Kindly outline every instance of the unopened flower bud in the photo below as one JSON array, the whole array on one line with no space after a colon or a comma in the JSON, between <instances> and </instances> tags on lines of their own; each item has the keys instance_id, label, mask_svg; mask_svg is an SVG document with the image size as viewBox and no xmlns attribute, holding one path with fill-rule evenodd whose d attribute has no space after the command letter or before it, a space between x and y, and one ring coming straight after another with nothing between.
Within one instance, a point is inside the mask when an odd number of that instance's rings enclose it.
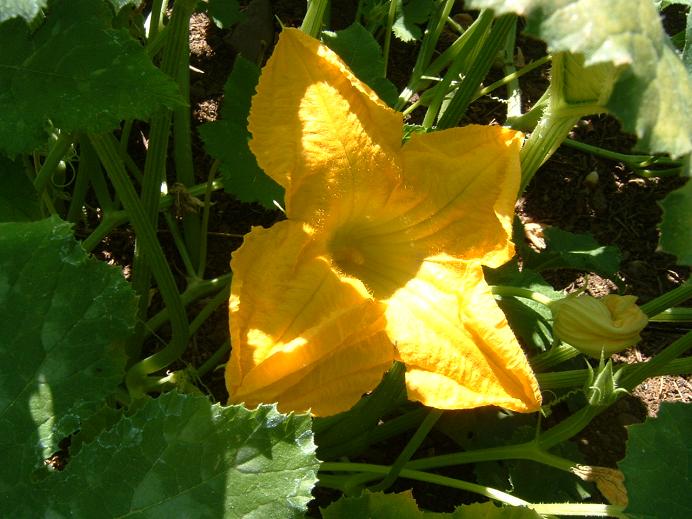
<instances>
[{"instance_id":1,"label":"unopened flower bud","mask_svg":"<svg viewBox=\"0 0 692 519\"><path fill-rule=\"evenodd\" d=\"M553 329L556 336L591 357L600 358L602 350L606 357L630 347L641 340L640 332L648 324L648 318L635 303L637 298L633 296L608 295L602 298L596 298L586 295L568 296L549 305L554 318Z\"/></svg>"}]
</instances>

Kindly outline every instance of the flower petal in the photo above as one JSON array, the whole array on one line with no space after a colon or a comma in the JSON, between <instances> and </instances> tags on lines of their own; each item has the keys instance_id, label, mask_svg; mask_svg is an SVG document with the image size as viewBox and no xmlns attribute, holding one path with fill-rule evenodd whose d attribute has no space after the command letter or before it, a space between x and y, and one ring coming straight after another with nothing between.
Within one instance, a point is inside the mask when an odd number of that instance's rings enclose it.
<instances>
[{"instance_id":1,"label":"flower petal","mask_svg":"<svg viewBox=\"0 0 692 519\"><path fill-rule=\"evenodd\" d=\"M251 407L263 402L278 402L282 411L304 411L311 407L314 414L331 414L349 409L365 393L374 388L393 361L394 350L384 331L384 306L370 298L363 285L356 280L340 277L320 252L320 243L313 240L312 233L299 222L285 221L275 224L271 229L255 228L245 238L243 245L234 253L231 265L234 273L229 304L232 352L226 371L226 381L231 402L244 402Z\"/></svg>"},{"instance_id":2,"label":"flower petal","mask_svg":"<svg viewBox=\"0 0 692 519\"><path fill-rule=\"evenodd\" d=\"M378 208L364 204L350 220L332 231L328 245L330 253L343 271L363 281L376 297L386 299L415 276L424 258L444 252L459 259L475 259L495 268L513 257L514 249L510 238L514 207L520 179L519 156L521 134L496 126L468 126L429 134L415 135L403 147L403 183L394 189L385 206Z\"/></svg>"},{"instance_id":3,"label":"flower petal","mask_svg":"<svg viewBox=\"0 0 692 519\"><path fill-rule=\"evenodd\" d=\"M403 116L385 105L368 86L358 80L335 53L314 39L295 29L286 28L282 32L272 56L263 70L252 104L249 119L249 129L253 136L250 146L263 170L286 189L286 207L288 217L310 223L314 228L346 220L363 206L382 205L399 181L396 154L401 145Z\"/></svg>"},{"instance_id":4,"label":"flower petal","mask_svg":"<svg viewBox=\"0 0 692 519\"><path fill-rule=\"evenodd\" d=\"M519 151L523 134L497 126L471 125L438 132L414 135L403 148L404 180L406 189L417 202L402 218L407 236L430 255L442 252L455 257L480 260L485 265L497 267L509 260L515 252L510 240L514 210L520 179Z\"/></svg>"},{"instance_id":5,"label":"flower petal","mask_svg":"<svg viewBox=\"0 0 692 519\"><path fill-rule=\"evenodd\" d=\"M400 358L407 366L406 381L409 397L429 406L444 409L460 409L494 405L521 412L535 411L540 405L541 400L538 385L525 356L483 278L482 267L477 263L459 261L445 256L439 256L425 261L416 277L390 299L386 313L388 334L396 346Z\"/></svg>"}]
</instances>

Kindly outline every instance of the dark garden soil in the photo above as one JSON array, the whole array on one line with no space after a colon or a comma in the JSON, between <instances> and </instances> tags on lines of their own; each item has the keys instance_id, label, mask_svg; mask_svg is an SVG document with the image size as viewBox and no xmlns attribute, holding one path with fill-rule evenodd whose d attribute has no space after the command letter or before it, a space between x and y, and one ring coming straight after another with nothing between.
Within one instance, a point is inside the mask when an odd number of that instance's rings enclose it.
<instances>
[{"instance_id":1,"label":"dark garden soil","mask_svg":"<svg viewBox=\"0 0 692 519\"><path fill-rule=\"evenodd\" d=\"M656 226L661 214L657 201L682 184L677 178L642 178L621 164L563 147L544 165L517 205L517 213L527 230L527 241L540 246L541 231L549 226L580 233L591 233L602 245L616 245L622 252L620 280L626 292L639 296L641 302L645 302L681 283L689 274L687 269L675 265L674 258L657 250L658 233ZM299 25L305 12L305 0L254 1L246 21L232 32L219 29L203 15L195 15L191 23L191 91L194 125L215 120L223 97L223 87L239 48L259 62L271 52L261 41L272 42L278 27L277 18L286 26ZM625 454L626 425L641 422L647 416L655 415L661 401L692 402L692 378L667 376L650 379L599 417L576 439L587 461L593 464L614 467ZM209 243L210 255L207 277L228 272L231 251L238 247L252 225L268 226L283 216L278 212L269 212L259 206L239 203L227 194L216 193L213 202ZM574 139L615 151L628 152L635 139L619 132L618 122L607 116L596 116L581 123L574 131ZM185 361L198 366L227 338L227 310L223 307L207 322L186 356ZM556 289L572 291L586 285L589 293L600 296L616 289L614 282L581 272L560 271L547 276ZM618 362L640 361L648 358L671 342L676 336L669 328L651 326L638 346L617 357ZM390 78L400 88L406 83L416 55L415 45L393 41ZM467 122L502 122L503 106L491 99L483 99L471 106ZM527 107L538 98L547 84L548 69L539 69L520 79ZM356 2L332 0L331 29L344 29L354 19ZM128 233L113 236L107 247L115 262L126 265L133 238ZM195 168L200 182L206 181L211 162L195 135ZM227 399L221 370L205 376L203 382L216 399L223 401ZM418 484L414 492L420 504L430 509L446 508L435 495L435 490ZM540 42L520 39L519 44L526 62L544 55L546 51ZM391 463L402 445L393 446L385 463ZM599 178L595 184L584 180L593 171ZM192 315L204 305L203 301L190 309ZM161 232L162 241L168 241L166 232ZM438 434L435 439L444 443L444 436ZM435 445L438 454L445 445Z\"/></svg>"}]
</instances>

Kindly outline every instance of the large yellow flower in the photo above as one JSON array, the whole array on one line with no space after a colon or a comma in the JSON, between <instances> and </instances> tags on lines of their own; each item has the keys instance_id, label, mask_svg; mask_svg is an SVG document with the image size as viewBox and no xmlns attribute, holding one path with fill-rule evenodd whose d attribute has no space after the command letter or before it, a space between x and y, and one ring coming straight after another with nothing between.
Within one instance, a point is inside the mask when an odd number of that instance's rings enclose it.
<instances>
[{"instance_id":1,"label":"large yellow flower","mask_svg":"<svg viewBox=\"0 0 692 519\"><path fill-rule=\"evenodd\" d=\"M284 187L287 219L266 230L255 226L232 257L233 279L229 304L232 352L225 375L231 401L253 406L263 402L277 402L282 411L310 409L316 415L328 415L349 409L363 394L374 388L395 359L405 362L408 398L436 408L455 409L495 405L522 412L536 410L541 403L537 383L523 353L484 280L481 265L499 266L514 255L510 237L513 208L519 183L520 134L495 126L471 126L414 136L402 146L402 115L386 106L369 87L359 81L334 52L296 29L284 29L271 59L263 70L249 117L252 150L264 171Z\"/></svg>"}]
</instances>

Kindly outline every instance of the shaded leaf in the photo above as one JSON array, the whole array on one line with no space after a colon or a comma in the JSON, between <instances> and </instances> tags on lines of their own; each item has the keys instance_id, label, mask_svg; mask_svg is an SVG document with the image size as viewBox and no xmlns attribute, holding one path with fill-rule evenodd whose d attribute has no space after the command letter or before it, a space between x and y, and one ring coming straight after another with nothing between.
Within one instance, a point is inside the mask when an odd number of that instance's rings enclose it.
<instances>
[{"instance_id":1,"label":"shaded leaf","mask_svg":"<svg viewBox=\"0 0 692 519\"><path fill-rule=\"evenodd\" d=\"M357 22L345 29L337 32L322 31L322 40L326 44L341 57L358 78L372 88L384 102L393 107L396 102L398 95L397 88L384 76L385 64L381 49L379 45L370 32Z\"/></svg>"},{"instance_id":2,"label":"shaded leaf","mask_svg":"<svg viewBox=\"0 0 692 519\"><path fill-rule=\"evenodd\" d=\"M659 243L662 250L676 256L678 264L692 266L692 181L688 180L684 186L670 193L659 203L663 210L663 215L659 227L661 234Z\"/></svg>"},{"instance_id":3,"label":"shaded leaf","mask_svg":"<svg viewBox=\"0 0 692 519\"><path fill-rule=\"evenodd\" d=\"M207 12L214 22L218 27L228 29L243 19L243 14L241 13L239 3L235 0L209 0L207 6Z\"/></svg>"},{"instance_id":4,"label":"shaded leaf","mask_svg":"<svg viewBox=\"0 0 692 519\"><path fill-rule=\"evenodd\" d=\"M12 161L0 155L0 222L15 222L36 220L40 218L40 213L37 194L32 184L22 169L21 164L17 161Z\"/></svg>"},{"instance_id":5,"label":"shaded leaf","mask_svg":"<svg viewBox=\"0 0 692 519\"><path fill-rule=\"evenodd\" d=\"M506 297L499 300L498 304L506 315L512 330L528 344L535 346L540 351L546 350L552 344L553 340L551 321L552 315L549 309L544 305L532 300L523 298ZM525 288L544 295L552 299L559 299L562 295L553 289L542 276L525 265L521 271L518 270L518 265L516 261L512 261L497 269L485 269L486 280L491 284Z\"/></svg>"},{"instance_id":6,"label":"shaded leaf","mask_svg":"<svg viewBox=\"0 0 692 519\"><path fill-rule=\"evenodd\" d=\"M56 516L76 518L113 517L149 518L153 517L294 518L303 517L315 481L319 461L315 458L309 417L304 415L282 415L272 406L261 406L253 412L239 406L224 407L210 402L207 398L171 392L154 399L147 399L139 410L131 416L122 418L114 427L100 434L93 443L85 444L64 470L47 483L50 494L55 497L49 511Z\"/></svg>"},{"instance_id":7,"label":"shaded leaf","mask_svg":"<svg viewBox=\"0 0 692 519\"><path fill-rule=\"evenodd\" d=\"M647 418L644 423L629 426L626 456L618 465L625 475L625 484L630 502L626 509L627 516L636 519L651 519L667 517L678 518L692 517L692 476L690 472L690 459L692 459L692 445L689 440L692 435L692 408L691 404L665 402L661 404L657 418Z\"/></svg>"},{"instance_id":8,"label":"shaded leaf","mask_svg":"<svg viewBox=\"0 0 692 519\"><path fill-rule=\"evenodd\" d=\"M88 256L72 236L70 224L53 218L31 223L0 223L0 365L4 366L0 386L0 488L0 509L11 517L35 517L31 502L41 496L30 489L33 471L41 467L44 459L59 450L59 441L79 428L82 419L100 406L122 379L125 359L118 344L130 335L136 309L134 294L120 272Z\"/></svg>"},{"instance_id":9,"label":"shaded leaf","mask_svg":"<svg viewBox=\"0 0 692 519\"><path fill-rule=\"evenodd\" d=\"M31 33L25 23L19 19L0 25L0 103L3 120L0 126L0 148L11 154L31 151L42 142L45 129L51 124L67 132L77 131L98 132L112 130L124 119L144 119L160 108L180 106L183 102L175 82L152 64L144 49L124 29L116 30L110 28L113 15L113 8L102 0L72 0L68 2L52 1L46 20L35 33Z\"/></svg>"},{"instance_id":10,"label":"shaded leaf","mask_svg":"<svg viewBox=\"0 0 692 519\"><path fill-rule=\"evenodd\" d=\"M603 246L596 241L591 234L576 234L553 227L544 228L544 235L546 243L546 248L538 254L529 254L525 259L525 267L538 271L553 269L568 268L596 273L605 277L613 278L620 267L620 254L618 248L614 246Z\"/></svg>"},{"instance_id":11,"label":"shaded leaf","mask_svg":"<svg viewBox=\"0 0 692 519\"><path fill-rule=\"evenodd\" d=\"M564 51L583 55L586 66L602 63L611 63L620 69L606 108L621 120L624 130L638 135L638 147L651 152L668 152L675 156L682 156L692 150L690 106L690 84L685 68L664 31L654 4L649 0L616 0L605 2L594 0L472 0L469 7L494 9L498 13L512 12L527 16L526 34L545 40L551 53ZM572 77L572 81L579 81L580 77Z\"/></svg>"},{"instance_id":12,"label":"shaded leaf","mask_svg":"<svg viewBox=\"0 0 692 519\"><path fill-rule=\"evenodd\" d=\"M274 201L281 203L283 199L283 189L260 169L248 146L249 133L247 129L247 120L252 96L259 77L260 70L256 65L238 55L224 89L224 103L221 110L222 119L200 126L199 132L208 153L220 162L220 169L222 173L225 191L232 194L243 202L257 202L269 209L276 209Z\"/></svg>"}]
</instances>

